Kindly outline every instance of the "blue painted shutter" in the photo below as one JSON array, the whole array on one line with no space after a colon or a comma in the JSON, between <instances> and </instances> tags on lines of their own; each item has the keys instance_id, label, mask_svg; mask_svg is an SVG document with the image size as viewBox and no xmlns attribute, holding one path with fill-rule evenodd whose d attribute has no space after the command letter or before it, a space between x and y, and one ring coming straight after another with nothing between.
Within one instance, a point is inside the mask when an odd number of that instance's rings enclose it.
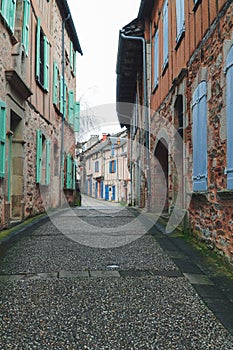
<instances>
[{"instance_id":1,"label":"blue painted shutter","mask_svg":"<svg viewBox=\"0 0 233 350\"><path fill-rule=\"evenodd\" d=\"M233 189L233 46L232 46L226 60L226 107L227 129L227 170L226 168L227 176L227 188L229 189Z\"/></svg>"},{"instance_id":2,"label":"blue painted shutter","mask_svg":"<svg viewBox=\"0 0 233 350\"><path fill-rule=\"evenodd\" d=\"M206 82L202 81L198 86L194 93L193 98L192 106L193 116L193 191L207 191L207 97L207 93Z\"/></svg>"},{"instance_id":3,"label":"blue painted shutter","mask_svg":"<svg viewBox=\"0 0 233 350\"><path fill-rule=\"evenodd\" d=\"M43 39L44 41L44 73L44 87L46 91L49 91L49 42L45 35Z\"/></svg>"},{"instance_id":4,"label":"blue painted shutter","mask_svg":"<svg viewBox=\"0 0 233 350\"><path fill-rule=\"evenodd\" d=\"M79 102L75 102L74 111L74 127L73 125L74 132L79 132L80 130L80 104Z\"/></svg>"},{"instance_id":5,"label":"blue painted shutter","mask_svg":"<svg viewBox=\"0 0 233 350\"><path fill-rule=\"evenodd\" d=\"M105 187L105 200L109 200L109 187L107 184Z\"/></svg>"},{"instance_id":6,"label":"blue painted shutter","mask_svg":"<svg viewBox=\"0 0 233 350\"><path fill-rule=\"evenodd\" d=\"M103 194L104 186L103 181L101 181L100 186L100 197L103 198Z\"/></svg>"},{"instance_id":7,"label":"blue painted shutter","mask_svg":"<svg viewBox=\"0 0 233 350\"><path fill-rule=\"evenodd\" d=\"M96 180L95 187L95 198L99 197L98 196L98 183Z\"/></svg>"},{"instance_id":8,"label":"blue painted shutter","mask_svg":"<svg viewBox=\"0 0 233 350\"><path fill-rule=\"evenodd\" d=\"M24 9L23 20L22 37L22 43L24 47L26 55L28 55L29 39L29 30L30 12L30 0L24 0Z\"/></svg>"},{"instance_id":9,"label":"blue painted shutter","mask_svg":"<svg viewBox=\"0 0 233 350\"><path fill-rule=\"evenodd\" d=\"M58 66L56 62L54 62L53 67L53 104L56 105L57 105L58 101Z\"/></svg>"},{"instance_id":10,"label":"blue painted shutter","mask_svg":"<svg viewBox=\"0 0 233 350\"><path fill-rule=\"evenodd\" d=\"M41 181L41 177L42 159L42 134L41 130L37 130L36 133L36 183L40 183Z\"/></svg>"},{"instance_id":11,"label":"blue painted shutter","mask_svg":"<svg viewBox=\"0 0 233 350\"><path fill-rule=\"evenodd\" d=\"M6 138L6 106L5 102L1 101L0 102L0 178L4 178L5 174L5 156Z\"/></svg>"},{"instance_id":12,"label":"blue painted shutter","mask_svg":"<svg viewBox=\"0 0 233 350\"><path fill-rule=\"evenodd\" d=\"M46 140L46 177L45 184L48 185L50 184L50 156L51 149L50 144L50 140Z\"/></svg>"},{"instance_id":13,"label":"blue painted shutter","mask_svg":"<svg viewBox=\"0 0 233 350\"><path fill-rule=\"evenodd\" d=\"M116 191L115 186L112 186L112 200L114 200L115 202L116 196Z\"/></svg>"},{"instance_id":14,"label":"blue painted shutter","mask_svg":"<svg viewBox=\"0 0 233 350\"><path fill-rule=\"evenodd\" d=\"M158 85L159 69L159 34L158 29L155 35L154 42L154 88Z\"/></svg>"},{"instance_id":15,"label":"blue painted shutter","mask_svg":"<svg viewBox=\"0 0 233 350\"><path fill-rule=\"evenodd\" d=\"M36 43L36 78L39 82L40 80L40 31L41 29L40 24L41 22L39 17L38 16L37 22L37 26Z\"/></svg>"},{"instance_id":16,"label":"blue painted shutter","mask_svg":"<svg viewBox=\"0 0 233 350\"><path fill-rule=\"evenodd\" d=\"M92 197L92 179L90 179L90 194Z\"/></svg>"},{"instance_id":17,"label":"blue painted shutter","mask_svg":"<svg viewBox=\"0 0 233 350\"><path fill-rule=\"evenodd\" d=\"M116 173L116 166L117 168L116 160L114 160L114 171L112 172Z\"/></svg>"},{"instance_id":18,"label":"blue painted shutter","mask_svg":"<svg viewBox=\"0 0 233 350\"><path fill-rule=\"evenodd\" d=\"M180 38L185 29L185 21L184 4L184 0L176 0L176 16L177 32L176 41L179 41Z\"/></svg>"},{"instance_id":19,"label":"blue painted shutter","mask_svg":"<svg viewBox=\"0 0 233 350\"><path fill-rule=\"evenodd\" d=\"M74 121L74 91L70 90L72 91L69 91L68 96L68 123L72 125L73 125Z\"/></svg>"},{"instance_id":20,"label":"blue painted shutter","mask_svg":"<svg viewBox=\"0 0 233 350\"><path fill-rule=\"evenodd\" d=\"M167 64L168 60L168 42L169 38L168 33L168 0L166 0L164 4L163 11L163 67Z\"/></svg>"}]
</instances>

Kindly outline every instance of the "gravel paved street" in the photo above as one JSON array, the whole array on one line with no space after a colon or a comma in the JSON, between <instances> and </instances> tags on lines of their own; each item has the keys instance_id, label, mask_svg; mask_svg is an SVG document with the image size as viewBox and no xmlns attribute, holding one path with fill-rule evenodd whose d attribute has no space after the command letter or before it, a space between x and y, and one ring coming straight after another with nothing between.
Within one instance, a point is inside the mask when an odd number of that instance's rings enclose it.
<instances>
[{"instance_id":1,"label":"gravel paved street","mask_svg":"<svg viewBox=\"0 0 233 350\"><path fill-rule=\"evenodd\" d=\"M45 220L34 228L32 227L0 247L0 349L30 349L125 350L168 350L172 349L183 350L205 350L210 349L233 350L233 338L230 333L207 307L190 282L192 276L183 273L168 254L162 249L153 234L142 234L145 230L141 221L135 218L135 211L120 207L115 203L97 202L83 196L83 206L51 216L51 220ZM211 281L205 280L201 286L214 287Z\"/></svg>"}]
</instances>

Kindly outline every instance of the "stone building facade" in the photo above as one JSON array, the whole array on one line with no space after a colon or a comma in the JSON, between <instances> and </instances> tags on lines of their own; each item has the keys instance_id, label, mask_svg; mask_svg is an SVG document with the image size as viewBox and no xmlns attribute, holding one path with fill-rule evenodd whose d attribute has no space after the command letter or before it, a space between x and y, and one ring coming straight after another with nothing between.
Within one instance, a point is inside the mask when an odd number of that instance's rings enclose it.
<instances>
[{"instance_id":1,"label":"stone building facade","mask_svg":"<svg viewBox=\"0 0 233 350\"><path fill-rule=\"evenodd\" d=\"M128 204L130 199L130 173L127 164L127 140L125 132L123 132L124 135L111 135L104 134L101 140L97 139L95 135L87 142L87 147L82 153L78 155L78 170L80 177L81 192L98 199L103 199L107 201L112 201L126 203Z\"/></svg>"},{"instance_id":2,"label":"stone building facade","mask_svg":"<svg viewBox=\"0 0 233 350\"><path fill-rule=\"evenodd\" d=\"M0 33L1 37L0 62L0 105L1 109L0 120L0 228L6 227L13 221L17 221L63 204L66 200L71 201L73 196L75 171L75 142L74 131L77 127L79 106L75 101L76 87L75 71L76 67L76 52L82 53L78 38L66 0L61 1L29 0L20 1L2 0L0 11ZM62 36L64 40L64 56L62 48Z\"/></svg>"},{"instance_id":3,"label":"stone building facade","mask_svg":"<svg viewBox=\"0 0 233 350\"><path fill-rule=\"evenodd\" d=\"M232 134L233 92L233 25L232 21L233 7L232 1L184 0L173 1L169 0L149 1L145 0L141 2L136 23L144 28L143 38L147 48L146 60L143 65L135 59L133 63L137 68L130 87L134 100L129 102L135 103L136 97L149 110L149 135L150 165L150 172L145 175L150 177L150 199L148 206L152 211L167 215L168 220L167 232L171 232L176 226L182 223L185 217L188 221L191 232L206 242L208 246L215 249L233 261L233 191L232 174L233 151ZM130 68L126 61L129 49L119 46L118 61L122 62L127 72ZM146 84L142 77L147 73L147 92L144 88L140 92L146 96L146 102L142 95L137 97L136 86ZM123 96L118 94L118 102L126 102L127 96L123 92ZM134 49L135 58L142 53L142 46ZM128 126L133 124L134 113L130 113ZM118 110L118 115L121 122L123 113ZM141 117L146 126L146 113ZM121 90L121 80L118 80L118 89Z\"/></svg>"}]
</instances>

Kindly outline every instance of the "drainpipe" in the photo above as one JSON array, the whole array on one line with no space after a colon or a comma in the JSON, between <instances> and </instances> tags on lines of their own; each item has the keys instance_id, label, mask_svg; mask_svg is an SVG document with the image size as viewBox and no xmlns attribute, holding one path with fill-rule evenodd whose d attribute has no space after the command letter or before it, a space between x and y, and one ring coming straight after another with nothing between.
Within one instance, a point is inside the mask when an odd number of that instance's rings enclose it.
<instances>
[{"instance_id":1,"label":"drainpipe","mask_svg":"<svg viewBox=\"0 0 233 350\"><path fill-rule=\"evenodd\" d=\"M148 205L148 209L150 209L151 184L150 162L150 155L149 150L150 152L149 137L150 133L149 126L148 103L147 90L147 70L146 49L146 42L144 37L128 36L124 34L124 30L120 30L120 35L122 39L140 41L142 42L143 68L143 95L145 115L146 143L146 148L147 176L147 193Z\"/></svg>"},{"instance_id":2,"label":"drainpipe","mask_svg":"<svg viewBox=\"0 0 233 350\"><path fill-rule=\"evenodd\" d=\"M71 17L70 12L67 17L62 20L62 69L63 85L62 90L63 88L63 99L62 118L61 138L61 157L60 172L61 176L60 183L60 206L62 206L62 192L63 188L64 170L64 124L65 106L64 102L65 88L65 37L64 39L65 33L65 24L67 20Z\"/></svg>"}]
</instances>

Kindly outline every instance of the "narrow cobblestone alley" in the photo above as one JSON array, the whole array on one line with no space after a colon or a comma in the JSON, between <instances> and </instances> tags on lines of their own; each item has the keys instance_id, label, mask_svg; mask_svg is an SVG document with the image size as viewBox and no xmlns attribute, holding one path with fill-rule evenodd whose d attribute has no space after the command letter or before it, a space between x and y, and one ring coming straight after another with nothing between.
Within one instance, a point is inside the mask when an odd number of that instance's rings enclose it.
<instances>
[{"instance_id":1,"label":"narrow cobblestone alley","mask_svg":"<svg viewBox=\"0 0 233 350\"><path fill-rule=\"evenodd\" d=\"M183 255L174 251L170 254L159 246L163 239L163 233L153 234L144 232L143 223L135 217L137 212L112 203L100 202L84 197L83 206L61 212L33 226L1 245L0 272L0 336L1 340L0 349L45 349L110 350L151 349L168 350L173 349L182 350L233 349L233 340L230 329L225 328L215 315L206 305L193 286L192 278L199 278L199 289L216 291L214 282L208 278L201 280L199 270L190 274L184 272L175 262L179 262ZM233 313L228 304L228 313Z\"/></svg>"}]
</instances>

